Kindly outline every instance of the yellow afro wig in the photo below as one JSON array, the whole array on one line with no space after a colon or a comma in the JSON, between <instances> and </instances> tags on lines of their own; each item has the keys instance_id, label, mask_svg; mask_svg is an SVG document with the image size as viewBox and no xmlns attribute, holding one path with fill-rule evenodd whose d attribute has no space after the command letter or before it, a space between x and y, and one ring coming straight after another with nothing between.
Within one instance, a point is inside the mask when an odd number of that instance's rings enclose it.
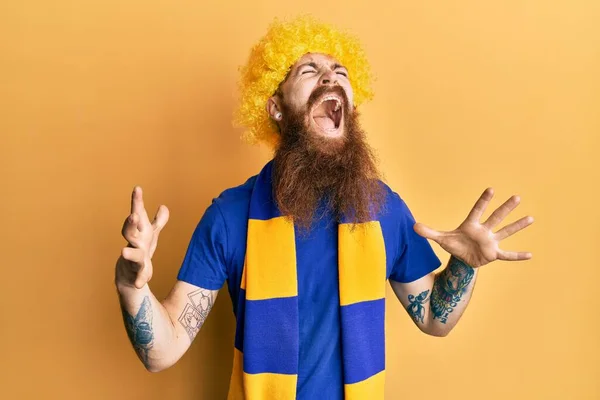
<instances>
[{"instance_id":1,"label":"yellow afro wig","mask_svg":"<svg viewBox=\"0 0 600 400\"><path fill-rule=\"evenodd\" d=\"M252 49L247 64L240 69L241 77L239 82L240 104L234 118L234 123L247 129L243 135L243 139L252 144L263 142L273 148L278 148L279 136L277 126L270 118L266 110L266 105L269 98L274 95L279 86L286 78L291 67L306 53L320 53L330 55L348 69L354 95L354 105L357 106L373 97L372 88L372 77L369 64L364 51L357 38L330 25L320 22L309 16L301 16L289 21L281 21L277 19L271 24L266 34Z\"/></svg>"}]
</instances>

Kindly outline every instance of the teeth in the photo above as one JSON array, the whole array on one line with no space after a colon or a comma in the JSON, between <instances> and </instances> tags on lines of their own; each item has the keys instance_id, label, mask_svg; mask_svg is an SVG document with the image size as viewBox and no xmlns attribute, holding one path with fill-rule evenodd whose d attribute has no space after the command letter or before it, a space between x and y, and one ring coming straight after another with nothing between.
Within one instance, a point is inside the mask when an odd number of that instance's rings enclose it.
<instances>
[{"instance_id":1,"label":"teeth","mask_svg":"<svg viewBox=\"0 0 600 400\"><path fill-rule=\"evenodd\" d=\"M320 103L320 104L324 102L329 100L333 100L337 102L336 103L335 111L339 110L339 109L341 106L341 101L338 97L329 95L331 96L328 96L324 97Z\"/></svg>"}]
</instances>

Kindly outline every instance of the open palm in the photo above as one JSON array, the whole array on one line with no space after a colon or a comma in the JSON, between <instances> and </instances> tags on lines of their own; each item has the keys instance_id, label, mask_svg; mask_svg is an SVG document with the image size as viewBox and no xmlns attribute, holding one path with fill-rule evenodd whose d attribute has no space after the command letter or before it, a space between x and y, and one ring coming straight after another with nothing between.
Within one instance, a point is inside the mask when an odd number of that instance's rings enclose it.
<instances>
[{"instance_id":1,"label":"open palm","mask_svg":"<svg viewBox=\"0 0 600 400\"><path fill-rule=\"evenodd\" d=\"M517 261L530 259L533 255L528 252L505 251L499 247L500 241L527 227L533 223L533 218L529 216L524 217L495 232L492 232L520 202L520 198L516 195L511 197L503 204L494 211L484 223L479 222L493 196L493 188L487 188L480 197L466 219L457 229L447 232L437 231L420 223L415 224L414 229L420 235L437 243L449 253L475 268L480 267L495 260Z\"/></svg>"}]
</instances>

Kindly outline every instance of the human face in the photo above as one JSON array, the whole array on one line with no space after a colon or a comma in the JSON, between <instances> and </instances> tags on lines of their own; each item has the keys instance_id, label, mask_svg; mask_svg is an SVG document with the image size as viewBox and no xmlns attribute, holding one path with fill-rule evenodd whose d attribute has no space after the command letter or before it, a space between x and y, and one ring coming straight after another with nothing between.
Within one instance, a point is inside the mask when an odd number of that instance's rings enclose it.
<instances>
[{"instance_id":1,"label":"human face","mask_svg":"<svg viewBox=\"0 0 600 400\"><path fill-rule=\"evenodd\" d=\"M347 118L346 113L352 112L353 106L353 93L349 78L349 73L347 69L331 56L318 53L307 53L293 65L286 79L280 87L282 98L274 95L269 101L268 110L273 118L282 109L280 101L284 101L287 107L296 113L304 114L306 119L305 124L310 131L327 138L336 138L344 135L344 119ZM310 96L317 90L324 91L316 98Z\"/></svg>"}]
</instances>

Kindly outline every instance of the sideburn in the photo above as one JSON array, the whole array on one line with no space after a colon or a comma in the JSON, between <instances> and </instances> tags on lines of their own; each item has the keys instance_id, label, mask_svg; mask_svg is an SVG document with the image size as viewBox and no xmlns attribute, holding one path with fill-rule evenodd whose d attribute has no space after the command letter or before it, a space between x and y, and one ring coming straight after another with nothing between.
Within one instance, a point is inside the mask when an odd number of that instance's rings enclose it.
<instances>
[{"instance_id":1,"label":"sideburn","mask_svg":"<svg viewBox=\"0 0 600 400\"><path fill-rule=\"evenodd\" d=\"M345 110L344 117L345 133L343 138L333 139L322 137L308 130L308 112L295 113L282 103L282 112L285 119L282 125L280 146L275 153L273 165L273 186L274 198L282 214L293 218L295 225L307 233L315 221L323 217L328 212L332 212L337 222L347 222L358 223L373 220L381 210L385 200L385 192L379 176L376 158L371 148L366 142L364 133L358 124L358 113Z\"/></svg>"}]
</instances>

